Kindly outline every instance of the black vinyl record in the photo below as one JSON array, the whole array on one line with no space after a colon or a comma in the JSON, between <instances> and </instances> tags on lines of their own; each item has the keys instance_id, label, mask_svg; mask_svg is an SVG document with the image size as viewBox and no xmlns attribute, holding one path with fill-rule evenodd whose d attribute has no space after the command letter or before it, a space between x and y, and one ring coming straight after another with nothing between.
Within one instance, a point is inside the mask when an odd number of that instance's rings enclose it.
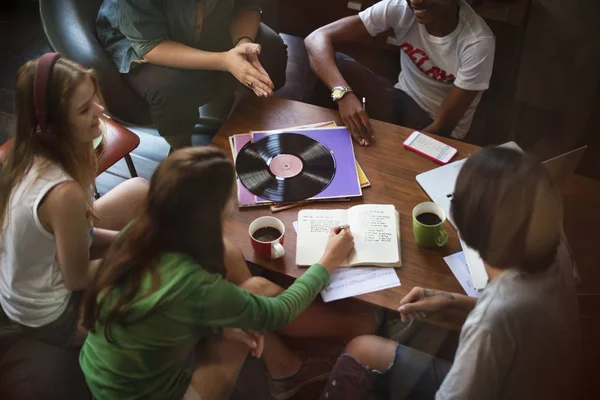
<instances>
[{"instance_id":1,"label":"black vinyl record","mask_svg":"<svg viewBox=\"0 0 600 400\"><path fill-rule=\"evenodd\" d=\"M332 152L320 142L299 133L282 133L269 135L255 142L246 144L239 152L236 159L236 171L241 182L247 189L258 197L277 202L294 202L310 198L320 193L330 184L334 177L336 165Z\"/></svg>"}]
</instances>

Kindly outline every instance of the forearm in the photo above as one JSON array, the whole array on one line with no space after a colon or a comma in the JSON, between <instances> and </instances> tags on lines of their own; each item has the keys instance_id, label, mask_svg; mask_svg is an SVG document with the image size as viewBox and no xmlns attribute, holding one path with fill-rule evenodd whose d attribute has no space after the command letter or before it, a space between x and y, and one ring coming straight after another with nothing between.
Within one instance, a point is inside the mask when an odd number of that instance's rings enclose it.
<instances>
[{"instance_id":1,"label":"forearm","mask_svg":"<svg viewBox=\"0 0 600 400\"><path fill-rule=\"evenodd\" d=\"M435 134L441 136L450 137L456 125L456 124L452 123L452 124L448 123L442 119L436 118L432 123L422 130L425 133Z\"/></svg>"},{"instance_id":2,"label":"forearm","mask_svg":"<svg viewBox=\"0 0 600 400\"><path fill-rule=\"evenodd\" d=\"M466 314L470 313L475 307L477 302L477 298L472 297L461 294L453 293L455 297L455 301L452 308L460 312L464 312Z\"/></svg>"},{"instance_id":3,"label":"forearm","mask_svg":"<svg viewBox=\"0 0 600 400\"><path fill-rule=\"evenodd\" d=\"M89 262L88 271L88 283L92 281L94 278L103 260L101 259L97 259L99 260L94 260Z\"/></svg>"},{"instance_id":4,"label":"forearm","mask_svg":"<svg viewBox=\"0 0 600 400\"><path fill-rule=\"evenodd\" d=\"M433 122L423 130L424 132L446 136L450 136L476 97L479 92L466 90L453 86L448 93L442 102Z\"/></svg>"},{"instance_id":5,"label":"forearm","mask_svg":"<svg viewBox=\"0 0 600 400\"><path fill-rule=\"evenodd\" d=\"M106 246L110 246L116 237L118 235L119 231L107 229L99 228L93 228L93 238L92 245L102 247Z\"/></svg>"},{"instance_id":6,"label":"forearm","mask_svg":"<svg viewBox=\"0 0 600 400\"><path fill-rule=\"evenodd\" d=\"M310 268L287 289L281 292L274 297L268 297L262 288L256 291L238 287L224 280L210 286L210 290L203 293L204 298L211 299L212 303L205 303L199 312L199 317L207 326L226 326L257 330L258 331L272 331L280 329L293 320L310 305L319 292L325 288L329 282L329 274L324 267L315 265Z\"/></svg>"},{"instance_id":7,"label":"forearm","mask_svg":"<svg viewBox=\"0 0 600 400\"><path fill-rule=\"evenodd\" d=\"M348 84L337 67L335 60L334 46L332 40L323 32L315 31L305 39L305 44L308 54L311 67L315 73L327 87L331 89L336 86L348 86Z\"/></svg>"},{"instance_id":8,"label":"forearm","mask_svg":"<svg viewBox=\"0 0 600 400\"><path fill-rule=\"evenodd\" d=\"M242 9L234 12L230 24L230 35L233 43L235 46L241 37L248 37L255 41L258 31L260 23L260 12L257 10Z\"/></svg>"},{"instance_id":9,"label":"forearm","mask_svg":"<svg viewBox=\"0 0 600 400\"><path fill-rule=\"evenodd\" d=\"M106 252L115 239L119 232L111 230L98 228L93 228L93 236L92 245L90 249L90 255L89 257L92 261L103 257Z\"/></svg>"},{"instance_id":10,"label":"forearm","mask_svg":"<svg viewBox=\"0 0 600 400\"><path fill-rule=\"evenodd\" d=\"M214 52L208 52L190 47L175 41L165 40L157 45L144 56L144 60L154 64L171 67L184 69L207 70L225 70L224 53Z\"/></svg>"},{"instance_id":11,"label":"forearm","mask_svg":"<svg viewBox=\"0 0 600 400\"><path fill-rule=\"evenodd\" d=\"M445 303L448 309L452 309L457 311L466 313L467 314L472 311L476 304L477 300L476 298L470 297L462 294L454 293L431 289L423 289L423 293L424 297L429 297L440 296L446 299Z\"/></svg>"},{"instance_id":12,"label":"forearm","mask_svg":"<svg viewBox=\"0 0 600 400\"><path fill-rule=\"evenodd\" d=\"M311 273L307 273L299 278L287 289L283 291L273 298L261 298L269 303L264 313L265 317L261 326L256 327L261 331L272 331L280 329L287 325L298 317L314 300L319 293L326 287L329 282L329 272L323 272L327 269L321 266L313 265L309 269L313 269ZM319 272L315 273L316 268Z\"/></svg>"}]
</instances>

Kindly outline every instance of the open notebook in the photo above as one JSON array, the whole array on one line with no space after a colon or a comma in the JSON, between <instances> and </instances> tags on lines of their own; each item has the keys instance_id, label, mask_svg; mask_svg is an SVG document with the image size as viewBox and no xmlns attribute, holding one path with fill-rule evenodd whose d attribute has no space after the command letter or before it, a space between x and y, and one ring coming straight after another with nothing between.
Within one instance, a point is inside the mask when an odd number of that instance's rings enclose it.
<instances>
[{"instance_id":1,"label":"open notebook","mask_svg":"<svg viewBox=\"0 0 600 400\"><path fill-rule=\"evenodd\" d=\"M365 265L387 267L401 267L400 231L399 215L393 205L366 204L352 207L348 209L330 210L301 210L298 214L297 245L296 250L296 263L300 266L308 266L318 262L324 253L330 229L336 226L349 225L355 239L355 249L350 256L341 266L352 266Z\"/></svg>"}]
</instances>

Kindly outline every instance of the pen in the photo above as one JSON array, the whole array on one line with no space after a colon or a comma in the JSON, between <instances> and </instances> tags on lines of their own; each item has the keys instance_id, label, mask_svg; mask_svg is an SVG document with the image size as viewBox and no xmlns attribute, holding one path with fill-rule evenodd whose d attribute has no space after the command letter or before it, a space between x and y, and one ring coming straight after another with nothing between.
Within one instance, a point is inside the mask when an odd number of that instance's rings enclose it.
<instances>
[{"instance_id":1,"label":"pen","mask_svg":"<svg viewBox=\"0 0 600 400\"><path fill-rule=\"evenodd\" d=\"M346 224L347 225L343 225L339 227L340 229L340 231L345 229L349 229L350 227L350 225Z\"/></svg>"},{"instance_id":2,"label":"pen","mask_svg":"<svg viewBox=\"0 0 600 400\"><path fill-rule=\"evenodd\" d=\"M363 124L361 135L362 135L361 142L361 144L364 143L366 144L366 142L364 139L364 138L366 135L365 128ZM362 110L365 111L366 111L366 98L364 97L362 97Z\"/></svg>"}]
</instances>

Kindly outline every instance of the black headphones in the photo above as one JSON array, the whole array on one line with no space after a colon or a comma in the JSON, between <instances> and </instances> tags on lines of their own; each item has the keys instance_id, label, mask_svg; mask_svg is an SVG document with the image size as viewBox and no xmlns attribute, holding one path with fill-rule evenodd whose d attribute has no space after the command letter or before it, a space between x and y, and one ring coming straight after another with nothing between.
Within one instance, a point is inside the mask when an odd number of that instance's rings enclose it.
<instances>
[{"instance_id":1,"label":"black headphones","mask_svg":"<svg viewBox=\"0 0 600 400\"><path fill-rule=\"evenodd\" d=\"M34 92L35 118L35 133L41 137L53 135L52 128L52 124L47 121L47 107L46 100L48 88L48 82L52 74L53 68L55 63L60 58L60 54L56 53L46 53L39 58L35 73L33 86Z\"/></svg>"}]
</instances>

